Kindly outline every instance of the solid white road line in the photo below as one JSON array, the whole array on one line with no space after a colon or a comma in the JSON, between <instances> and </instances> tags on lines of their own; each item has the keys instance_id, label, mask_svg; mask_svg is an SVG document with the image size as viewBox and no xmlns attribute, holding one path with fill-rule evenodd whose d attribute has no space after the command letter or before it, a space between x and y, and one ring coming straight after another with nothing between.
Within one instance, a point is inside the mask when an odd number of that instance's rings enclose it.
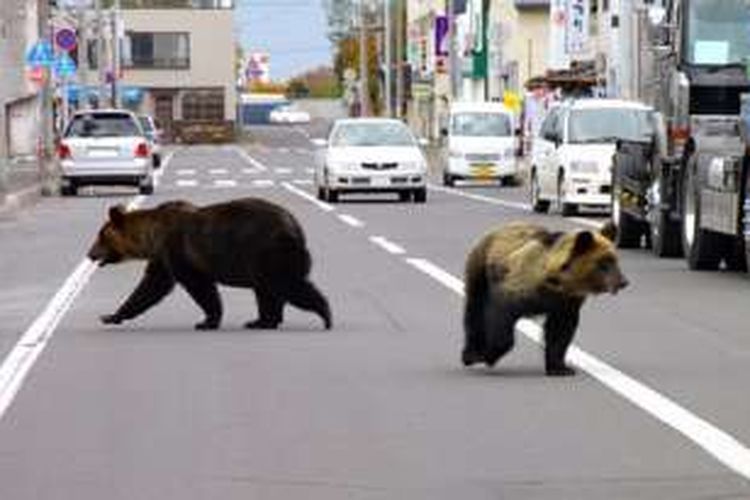
<instances>
[{"instance_id":1,"label":"solid white road line","mask_svg":"<svg viewBox=\"0 0 750 500\"><path fill-rule=\"evenodd\" d=\"M358 228L364 226L364 223L358 219L350 215L346 214L338 214L338 218L343 222L350 226Z\"/></svg>"},{"instance_id":2,"label":"solid white road line","mask_svg":"<svg viewBox=\"0 0 750 500\"><path fill-rule=\"evenodd\" d=\"M731 470L747 479L750 479L750 449L731 435L691 412L653 389L572 344L567 360L633 404L682 434ZM424 259L407 259L408 263L459 295L464 296L464 285L462 281L439 267ZM516 330L538 344L543 344L543 330L539 324L525 318L517 323Z\"/></svg>"},{"instance_id":3,"label":"solid white road line","mask_svg":"<svg viewBox=\"0 0 750 500\"><path fill-rule=\"evenodd\" d=\"M309 201L325 211L330 212L335 210L335 207L326 202L319 200L314 196L303 190L298 188L287 182L283 182L282 186L289 191Z\"/></svg>"},{"instance_id":4,"label":"solid white road line","mask_svg":"<svg viewBox=\"0 0 750 500\"><path fill-rule=\"evenodd\" d=\"M22 386L23 382L38 358L51 340L59 323L70 308L74 301L93 275L97 267L96 263L86 258L80 262L46 306L42 312L32 323L22 335L0 365L0 419L3 418ZM173 157L174 153L170 153L165 158L160 169L154 173L154 182L158 183L166 168ZM137 195L127 205L127 210L133 210L140 206L148 197L144 195Z\"/></svg>"},{"instance_id":5,"label":"solid white road line","mask_svg":"<svg viewBox=\"0 0 750 500\"><path fill-rule=\"evenodd\" d=\"M258 171L263 171L263 172L267 171L267 167L253 158L242 148L238 146L234 146L232 149L241 157L248 163Z\"/></svg>"},{"instance_id":6,"label":"solid white road line","mask_svg":"<svg viewBox=\"0 0 750 500\"><path fill-rule=\"evenodd\" d=\"M402 255L406 253L406 250L402 247L390 241L384 237L380 236L371 236L369 239L371 242L382 248L389 253L396 255Z\"/></svg>"}]
</instances>

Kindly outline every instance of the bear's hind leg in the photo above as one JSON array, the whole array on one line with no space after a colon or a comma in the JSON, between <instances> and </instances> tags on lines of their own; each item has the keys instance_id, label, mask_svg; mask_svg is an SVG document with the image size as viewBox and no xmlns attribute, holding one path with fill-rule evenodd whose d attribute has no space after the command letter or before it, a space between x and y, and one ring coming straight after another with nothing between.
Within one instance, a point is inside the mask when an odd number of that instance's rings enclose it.
<instances>
[{"instance_id":1,"label":"bear's hind leg","mask_svg":"<svg viewBox=\"0 0 750 500\"><path fill-rule=\"evenodd\" d=\"M492 367L503 356L513 349L515 342L515 324L518 318L499 304L494 303L487 307L485 347L483 359L487 366Z\"/></svg>"},{"instance_id":2,"label":"bear's hind leg","mask_svg":"<svg viewBox=\"0 0 750 500\"><path fill-rule=\"evenodd\" d=\"M323 321L326 331L332 328L332 317L330 307L328 302L324 295L317 289L313 283L308 280L301 280L287 287L285 292L285 296L290 303L298 308L316 313Z\"/></svg>"},{"instance_id":3,"label":"bear's hind leg","mask_svg":"<svg viewBox=\"0 0 750 500\"><path fill-rule=\"evenodd\" d=\"M278 297L278 295L266 289L256 287L255 292L258 309L258 318L248 322L243 326L248 329L276 329L283 319L283 313L284 301Z\"/></svg>"},{"instance_id":4,"label":"bear's hind leg","mask_svg":"<svg viewBox=\"0 0 750 500\"><path fill-rule=\"evenodd\" d=\"M573 376L577 371L565 364L565 355L572 340L578 325L581 303L567 304L566 305L549 313L544 324L545 346L545 371L548 376Z\"/></svg>"},{"instance_id":5,"label":"bear's hind leg","mask_svg":"<svg viewBox=\"0 0 750 500\"><path fill-rule=\"evenodd\" d=\"M206 316L202 322L195 324L195 328L199 330L211 330L218 329L220 325L223 312L222 304L217 285L213 280L208 277L195 273L187 274L179 277L179 282L185 288L188 293L204 312Z\"/></svg>"}]
</instances>

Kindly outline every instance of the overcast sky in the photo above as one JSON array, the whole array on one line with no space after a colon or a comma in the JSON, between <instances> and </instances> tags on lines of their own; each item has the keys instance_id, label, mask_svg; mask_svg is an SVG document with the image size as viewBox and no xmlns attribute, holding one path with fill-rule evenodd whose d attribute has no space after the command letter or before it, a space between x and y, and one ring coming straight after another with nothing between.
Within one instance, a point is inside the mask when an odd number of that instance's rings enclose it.
<instances>
[{"instance_id":1,"label":"overcast sky","mask_svg":"<svg viewBox=\"0 0 750 500\"><path fill-rule=\"evenodd\" d=\"M271 56L271 77L276 80L296 75L304 70L324 64L331 64L331 47L326 35L326 19L321 0L236 0L235 17L236 34L246 52L256 50L269 52Z\"/></svg>"}]
</instances>

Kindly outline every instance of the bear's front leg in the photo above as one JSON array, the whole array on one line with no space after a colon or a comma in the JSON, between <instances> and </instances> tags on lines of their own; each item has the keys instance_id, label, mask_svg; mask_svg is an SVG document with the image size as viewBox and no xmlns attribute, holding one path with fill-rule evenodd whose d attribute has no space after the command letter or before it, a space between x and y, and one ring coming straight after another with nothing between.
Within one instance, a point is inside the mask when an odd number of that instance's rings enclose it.
<instances>
[{"instance_id":1,"label":"bear's front leg","mask_svg":"<svg viewBox=\"0 0 750 500\"><path fill-rule=\"evenodd\" d=\"M579 323L579 317L581 302L566 305L549 313L544 323L545 345L545 371L548 376L571 376L576 374L576 370L565 363L565 357Z\"/></svg>"},{"instance_id":2,"label":"bear's front leg","mask_svg":"<svg viewBox=\"0 0 750 500\"><path fill-rule=\"evenodd\" d=\"M107 315L102 315L100 318L103 324L119 324L126 320L131 319L141 314L164 298L173 289L175 282L174 278L167 267L161 261L155 260L150 262L147 266L143 277L136 288L115 313Z\"/></svg>"},{"instance_id":3,"label":"bear's front leg","mask_svg":"<svg viewBox=\"0 0 750 500\"><path fill-rule=\"evenodd\" d=\"M221 300L216 283L209 277L198 273L182 271L178 277L179 283L185 288L188 293L204 312L206 316L204 320L194 325L196 330L214 330L219 328L221 322L223 311Z\"/></svg>"}]
</instances>

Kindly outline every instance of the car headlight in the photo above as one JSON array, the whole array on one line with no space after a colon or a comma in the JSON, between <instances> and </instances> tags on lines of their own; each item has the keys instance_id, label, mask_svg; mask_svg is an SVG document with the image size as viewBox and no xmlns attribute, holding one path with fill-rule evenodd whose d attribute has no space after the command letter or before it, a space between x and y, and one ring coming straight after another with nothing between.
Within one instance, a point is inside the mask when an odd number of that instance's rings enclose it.
<instances>
[{"instance_id":1,"label":"car headlight","mask_svg":"<svg viewBox=\"0 0 750 500\"><path fill-rule=\"evenodd\" d=\"M343 171L354 170L357 166L357 164L353 162L332 162L328 164L329 170L339 171Z\"/></svg>"},{"instance_id":2,"label":"car headlight","mask_svg":"<svg viewBox=\"0 0 750 500\"><path fill-rule=\"evenodd\" d=\"M584 174L594 174L599 171L598 162L576 160L570 163L570 168L571 172L575 173Z\"/></svg>"}]
</instances>

